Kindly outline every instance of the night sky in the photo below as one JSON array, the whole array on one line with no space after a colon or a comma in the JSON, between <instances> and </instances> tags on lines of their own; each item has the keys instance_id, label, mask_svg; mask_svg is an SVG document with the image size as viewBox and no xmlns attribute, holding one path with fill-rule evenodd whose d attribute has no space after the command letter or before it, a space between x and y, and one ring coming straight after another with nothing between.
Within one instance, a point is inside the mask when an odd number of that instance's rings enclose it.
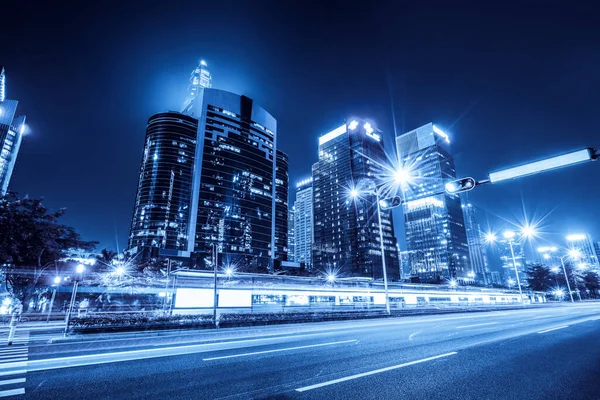
<instances>
[{"instance_id":1,"label":"night sky","mask_svg":"<svg viewBox=\"0 0 600 400\"><path fill-rule=\"evenodd\" d=\"M50 207L67 207L65 222L76 227L86 239L100 240L100 247L116 248L115 231L121 251L127 242L147 121L151 113L182 108L189 75L201 57L209 63L214 87L249 96L277 118L279 147L289 154L291 182L310 176L310 167L317 157L317 138L352 116L372 118L385 133L388 150L393 153L393 136L432 121L450 133L458 174L483 179L493 170L584 147L600 145L598 122L600 99L600 14L572 2L501 4L497 2L460 3L384 2L280 2L240 1L202 2L74 2L63 6L24 1L2 6L3 21L0 60L7 72L7 98L19 100L19 112L27 114L31 132L23 142L10 190L43 198ZM543 242L559 240L566 232L589 232L600 241L600 163L592 163L504 184L484 186L473 191L469 200L481 210L481 224L499 230L523 220L523 209L531 221L542 220ZM401 218L396 215L397 236L402 237Z\"/></svg>"}]
</instances>

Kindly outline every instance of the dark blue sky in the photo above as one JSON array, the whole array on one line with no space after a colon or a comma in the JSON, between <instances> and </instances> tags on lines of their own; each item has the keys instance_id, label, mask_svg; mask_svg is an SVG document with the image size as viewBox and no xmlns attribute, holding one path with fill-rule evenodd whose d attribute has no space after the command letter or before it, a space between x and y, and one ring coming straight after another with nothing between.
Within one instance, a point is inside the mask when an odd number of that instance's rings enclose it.
<instances>
[{"instance_id":1,"label":"dark blue sky","mask_svg":"<svg viewBox=\"0 0 600 400\"><path fill-rule=\"evenodd\" d=\"M84 3L42 6L37 2L15 2L4 13L0 60L7 70L8 98L20 100L19 112L27 113L31 131L24 141L10 189L37 197L45 197L48 206L68 208L66 222L75 226L86 239L98 239L103 247L115 247L115 226L121 250L127 241L147 118L154 112L181 108L189 74L200 58L208 60L215 87L243 94L254 99L277 118L280 148L289 154L291 182L307 177L317 156L317 138L353 114L374 119L386 133L387 146L393 148L392 97L398 133L432 121L450 132L458 173L483 179L489 171L513 164L588 146L600 146L597 118L600 100L600 16L592 9L572 2L495 4L468 3L372 2L236 1ZM551 214L542 222L547 239L554 240L567 231L588 231L600 240L600 164L589 164L501 185L482 187L471 193L471 202L487 212L489 223L498 230L507 226L498 216L515 222L522 217L523 204L531 218Z\"/></svg>"}]
</instances>

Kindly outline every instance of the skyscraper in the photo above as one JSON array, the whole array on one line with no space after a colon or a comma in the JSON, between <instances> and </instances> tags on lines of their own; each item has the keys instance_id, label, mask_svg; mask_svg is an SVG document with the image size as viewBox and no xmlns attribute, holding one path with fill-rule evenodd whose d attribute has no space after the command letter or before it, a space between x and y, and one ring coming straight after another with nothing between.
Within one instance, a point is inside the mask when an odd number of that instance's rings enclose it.
<instances>
[{"instance_id":1,"label":"skyscraper","mask_svg":"<svg viewBox=\"0 0 600 400\"><path fill-rule=\"evenodd\" d=\"M486 284L491 283L490 271L486 251L486 246L477 217L476 208L465 197L463 200L467 200L462 205L466 231L471 266L474 280L478 282Z\"/></svg>"},{"instance_id":2,"label":"skyscraper","mask_svg":"<svg viewBox=\"0 0 600 400\"><path fill-rule=\"evenodd\" d=\"M294 223L295 213L295 209L292 205L292 207L288 209L288 232L287 239L288 257L288 261L295 261L295 230Z\"/></svg>"},{"instance_id":3,"label":"skyscraper","mask_svg":"<svg viewBox=\"0 0 600 400\"><path fill-rule=\"evenodd\" d=\"M15 117L18 103L18 101L12 100L6 100L5 96L6 90L5 86L6 80L4 67L0 66L0 144L1 148L0 153L0 195L5 195L8 189L9 183L14 169L25 128L25 115Z\"/></svg>"},{"instance_id":4,"label":"skyscraper","mask_svg":"<svg viewBox=\"0 0 600 400\"><path fill-rule=\"evenodd\" d=\"M309 271L312 265L313 224L313 195L312 178L308 178L301 181L296 184L296 199L294 204L295 214L294 229L295 227L295 246L294 261L304 263Z\"/></svg>"},{"instance_id":5,"label":"skyscraper","mask_svg":"<svg viewBox=\"0 0 600 400\"><path fill-rule=\"evenodd\" d=\"M571 234L566 237L568 244L569 249L574 249L581 253L582 258L578 261L584 264L591 266L597 270L600 268L600 264L595 250L594 244L592 240L590 235L586 233L580 233L578 234Z\"/></svg>"},{"instance_id":6,"label":"skyscraper","mask_svg":"<svg viewBox=\"0 0 600 400\"><path fill-rule=\"evenodd\" d=\"M285 260L287 233L287 155L276 151L276 120L250 98L211 88L202 88L186 113L170 112L153 115L149 120L128 249L129 254L158 252L160 256L190 258L193 266L206 269L213 246L218 248L220 263L234 264L241 271L265 272L272 269L275 258Z\"/></svg>"},{"instance_id":7,"label":"skyscraper","mask_svg":"<svg viewBox=\"0 0 600 400\"><path fill-rule=\"evenodd\" d=\"M403 207L407 247L413 276L424 282L438 282L451 278L467 281L471 279L468 275L471 270L468 257L469 253L460 196L445 193L444 186L447 181L456 178L454 163L450 153L448 135L433 124L430 123L395 138L400 167L411 174L411 182L403 188L404 203Z\"/></svg>"},{"instance_id":8,"label":"skyscraper","mask_svg":"<svg viewBox=\"0 0 600 400\"><path fill-rule=\"evenodd\" d=\"M388 163L384 149L381 135L370 122L363 120L351 120L319 138L319 161L313 165L314 219L313 269L342 276L360 276L380 279L383 275L376 197L372 192L391 169ZM391 212L388 210L381 213L385 252L386 268L388 279L399 280L399 266Z\"/></svg>"},{"instance_id":9,"label":"skyscraper","mask_svg":"<svg viewBox=\"0 0 600 400\"><path fill-rule=\"evenodd\" d=\"M522 286L525 286L527 281L526 268L526 262L522 244L518 241L512 241L512 253L509 240L503 239L498 242L499 246L499 253L503 269L504 277L504 283L511 287L516 287L517 284L515 270L515 265L518 272L520 282ZM513 252L515 262L513 262Z\"/></svg>"},{"instance_id":10,"label":"skyscraper","mask_svg":"<svg viewBox=\"0 0 600 400\"><path fill-rule=\"evenodd\" d=\"M200 94L204 88L212 88L212 77L208 69L207 63L203 60L200 60L198 66L193 69L189 81L187 97L183 109L183 113L190 113L193 108L193 103Z\"/></svg>"}]
</instances>

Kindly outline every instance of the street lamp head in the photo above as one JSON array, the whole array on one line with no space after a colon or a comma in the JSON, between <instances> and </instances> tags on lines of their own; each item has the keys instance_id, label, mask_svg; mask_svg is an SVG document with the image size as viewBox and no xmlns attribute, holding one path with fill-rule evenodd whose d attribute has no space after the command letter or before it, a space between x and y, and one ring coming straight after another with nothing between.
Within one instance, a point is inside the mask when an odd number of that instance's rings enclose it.
<instances>
[{"instance_id":1,"label":"street lamp head","mask_svg":"<svg viewBox=\"0 0 600 400\"><path fill-rule=\"evenodd\" d=\"M495 234L491 232L489 232L485 234L485 238L486 242L491 243L492 243L496 242L497 238Z\"/></svg>"},{"instance_id":2,"label":"street lamp head","mask_svg":"<svg viewBox=\"0 0 600 400\"><path fill-rule=\"evenodd\" d=\"M352 189L350 192L350 196L353 198L357 198L359 196L359 192L355 189Z\"/></svg>"},{"instance_id":3,"label":"street lamp head","mask_svg":"<svg viewBox=\"0 0 600 400\"><path fill-rule=\"evenodd\" d=\"M55 277L53 281L55 285L56 284L59 284L61 282L61 278L57 276L58 277Z\"/></svg>"},{"instance_id":4,"label":"street lamp head","mask_svg":"<svg viewBox=\"0 0 600 400\"><path fill-rule=\"evenodd\" d=\"M225 274L227 277L231 277L233 274L233 269L230 267L226 267L225 270Z\"/></svg>"},{"instance_id":5,"label":"street lamp head","mask_svg":"<svg viewBox=\"0 0 600 400\"><path fill-rule=\"evenodd\" d=\"M543 257L545 260L549 260L551 257L549 254L545 253L544 255L543 253Z\"/></svg>"},{"instance_id":6,"label":"street lamp head","mask_svg":"<svg viewBox=\"0 0 600 400\"><path fill-rule=\"evenodd\" d=\"M82 264L78 264L76 268L76 272L79 273L83 273L85 270L85 266Z\"/></svg>"},{"instance_id":7,"label":"street lamp head","mask_svg":"<svg viewBox=\"0 0 600 400\"><path fill-rule=\"evenodd\" d=\"M564 295L564 291L559 289L557 290L555 290L554 293L557 297L563 297Z\"/></svg>"},{"instance_id":8,"label":"street lamp head","mask_svg":"<svg viewBox=\"0 0 600 400\"><path fill-rule=\"evenodd\" d=\"M509 239L510 239L514 238L515 234L515 232L510 230L508 230L503 233L504 238Z\"/></svg>"},{"instance_id":9,"label":"street lamp head","mask_svg":"<svg viewBox=\"0 0 600 400\"><path fill-rule=\"evenodd\" d=\"M118 276L123 276L125 274L125 270L124 267L120 266L115 269L115 274Z\"/></svg>"},{"instance_id":10,"label":"street lamp head","mask_svg":"<svg viewBox=\"0 0 600 400\"><path fill-rule=\"evenodd\" d=\"M568 256L572 259L577 260L582 258L582 252L578 249L573 248L568 251Z\"/></svg>"},{"instance_id":11,"label":"street lamp head","mask_svg":"<svg viewBox=\"0 0 600 400\"><path fill-rule=\"evenodd\" d=\"M331 273L329 273L326 278L328 282L333 283L331 282L335 282L336 278L335 274Z\"/></svg>"},{"instance_id":12,"label":"street lamp head","mask_svg":"<svg viewBox=\"0 0 600 400\"><path fill-rule=\"evenodd\" d=\"M449 281L449 285L452 287L456 287L457 285L457 281L453 279Z\"/></svg>"},{"instance_id":13,"label":"street lamp head","mask_svg":"<svg viewBox=\"0 0 600 400\"><path fill-rule=\"evenodd\" d=\"M553 267L552 266L551 271L556 274L557 273L561 270L557 267Z\"/></svg>"},{"instance_id":14,"label":"street lamp head","mask_svg":"<svg viewBox=\"0 0 600 400\"><path fill-rule=\"evenodd\" d=\"M527 238L532 238L536 233L535 228L530 225L525 225L521 230L522 235Z\"/></svg>"},{"instance_id":15,"label":"street lamp head","mask_svg":"<svg viewBox=\"0 0 600 400\"><path fill-rule=\"evenodd\" d=\"M405 183L409 181L411 176L410 175L409 171L408 171L404 169L398 169L400 170L396 170L394 174L394 178L397 183Z\"/></svg>"}]
</instances>

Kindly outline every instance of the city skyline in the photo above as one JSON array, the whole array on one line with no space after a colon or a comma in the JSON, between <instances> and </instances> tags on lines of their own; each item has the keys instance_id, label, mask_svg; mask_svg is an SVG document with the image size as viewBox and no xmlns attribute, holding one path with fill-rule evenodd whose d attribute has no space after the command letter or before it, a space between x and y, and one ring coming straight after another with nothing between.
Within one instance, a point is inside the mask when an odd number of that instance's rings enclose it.
<instances>
[{"instance_id":1,"label":"city skyline","mask_svg":"<svg viewBox=\"0 0 600 400\"><path fill-rule=\"evenodd\" d=\"M458 175L473 175L477 179L498 168L580 147L595 146L593 130L582 129L592 121L591 95L599 80L584 67L580 74L547 88L548 80L565 65L549 65L527 55L523 46L507 50L491 29L501 21L488 16L490 28L480 31L498 55L480 58L474 67L487 72L468 77L459 69L484 46L476 39L466 39L466 27L445 32L462 62L453 61L443 49L441 34L397 42L403 52L417 57L410 63L391 56L354 67L335 62L347 47L327 53L316 41L317 35L332 30L323 20L308 32L311 46L315 46L310 59L297 57L277 74L266 64L256 61L283 42L299 50L294 36L268 40L263 44L250 47L258 56L245 57L248 53L225 54L208 41L161 53L155 49L130 53L127 63L105 69L96 82L90 83L81 65L70 62L64 50L80 45L77 39L58 42L66 32L83 28L75 23L49 37L48 47L40 48L35 37L24 36L18 46L5 42L2 62L9 70L10 98L19 98L33 126L15 169L10 190L45 199L52 208L68 207L67 219L87 238L100 240L100 247L116 248L115 226L121 251L126 241L146 120L153 112L181 109L181 97L186 93L190 69L204 56L213 75L213 85L255 98L279 120L280 148L290 154L290 182L303 179L316 157L317 136L349 113L375 119L388 140L394 131L402 132L433 119L452 135ZM596 241L600 235L592 194L599 188L595 164L481 189L472 195L472 203L487 213L480 219L481 228L509 226L498 215L515 222L522 211L521 198L529 215L537 213L539 218L553 211L544 222L552 243L563 239L565 231L589 232ZM561 24L557 10L546 9L548 20L533 27L517 19L513 35L538 29L551 35L550 22ZM367 44L382 36L387 44L399 35L391 28L382 28L384 32L355 34L356 43ZM30 57L49 58L48 73L53 74L52 87L31 69L37 64ZM379 22L394 7L393 3L367 8L362 18ZM79 102L81 93L92 93L100 87L114 99L105 105L91 101L91 97ZM443 71L426 67L425 51L440 50L436 58L445 61ZM298 24L299 19L273 5L277 25L287 23ZM336 26L355 10L351 8L337 15L329 14L327 21ZM98 41L97 25L82 29L82 38ZM104 46L116 58L125 48L110 39ZM558 47L556 56L571 54L573 59L581 56L581 49ZM31 45L39 51L22 59L17 47ZM586 23L584 17L581 30L571 31L565 41L580 39ZM400 220L396 211L396 234L405 250ZM46 10L40 9L29 15L28 22L38 21ZM560 15L568 20L583 17L583 10ZM571 191L564 192L558 182L567 179L574 184ZM441 13L430 16L429 25L443 23ZM528 84L500 85L513 76ZM307 91L321 90L321 95L307 103ZM229 47L244 46L229 36L223 37ZM511 72L513 66L524 60L523 73ZM53 88L59 84L71 83L62 94ZM409 50L409 43L422 43L423 50ZM251 31L254 23L244 23L239 32ZM82 116L85 124L68 117L74 113ZM533 137L543 134L543 141L528 140L526 133ZM545 54L543 46L532 51L540 57ZM160 58L158 63L147 63L149 55ZM103 21L121 17L99 14ZM498 62L497 57L509 55L515 58ZM361 78L352 85L347 84L349 77ZM588 63L599 55L586 53ZM517 110L527 104L528 116ZM468 28L477 27L479 23L468 20ZM421 11L414 9L409 14L422 17ZM538 77L529 75L544 65ZM502 103L506 99L516 102L513 107ZM184 18L183 10L174 10L175 15ZM303 86L300 75L312 84ZM40 171L39 163L52 166ZM165 23L158 31L174 27ZM519 146L509 146L510 140L519 142ZM302 109L294 114L284 109ZM49 96L57 97L55 107ZM214 29L214 25L196 29ZM321 78L311 68L318 68ZM334 8L324 5L325 12ZM374 45L377 55L382 50Z\"/></svg>"}]
</instances>

